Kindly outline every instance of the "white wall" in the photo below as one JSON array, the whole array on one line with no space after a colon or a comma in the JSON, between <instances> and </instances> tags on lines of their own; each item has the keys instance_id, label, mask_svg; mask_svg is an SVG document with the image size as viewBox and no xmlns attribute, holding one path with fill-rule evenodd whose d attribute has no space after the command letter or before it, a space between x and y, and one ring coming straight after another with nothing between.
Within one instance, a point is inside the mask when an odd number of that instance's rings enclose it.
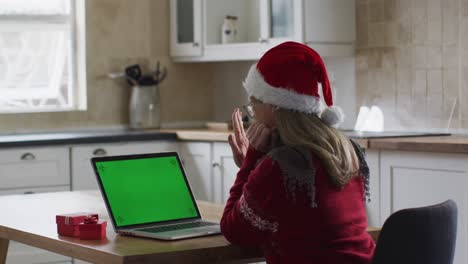
<instances>
[{"instance_id":1,"label":"white wall","mask_svg":"<svg viewBox=\"0 0 468 264\"><path fill-rule=\"evenodd\" d=\"M343 129L353 129L356 118L357 107L356 104L356 82L355 57L347 57L331 58L324 58L324 59L332 86L334 98L334 105L340 106L342 108L345 115L345 120L341 127Z\"/></svg>"}]
</instances>

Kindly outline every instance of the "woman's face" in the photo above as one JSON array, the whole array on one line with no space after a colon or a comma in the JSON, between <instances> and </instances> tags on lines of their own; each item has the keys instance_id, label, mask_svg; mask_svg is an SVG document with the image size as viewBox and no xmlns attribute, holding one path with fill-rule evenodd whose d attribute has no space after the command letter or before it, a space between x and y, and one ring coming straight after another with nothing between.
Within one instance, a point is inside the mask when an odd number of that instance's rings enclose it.
<instances>
[{"instance_id":1,"label":"woman's face","mask_svg":"<svg viewBox=\"0 0 468 264\"><path fill-rule=\"evenodd\" d=\"M265 124L267 127L272 128L276 126L274 117L273 113L274 107L270 104L264 103L261 101L252 96L249 99L253 106L254 116L255 114L255 120L260 123Z\"/></svg>"}]
</instances>

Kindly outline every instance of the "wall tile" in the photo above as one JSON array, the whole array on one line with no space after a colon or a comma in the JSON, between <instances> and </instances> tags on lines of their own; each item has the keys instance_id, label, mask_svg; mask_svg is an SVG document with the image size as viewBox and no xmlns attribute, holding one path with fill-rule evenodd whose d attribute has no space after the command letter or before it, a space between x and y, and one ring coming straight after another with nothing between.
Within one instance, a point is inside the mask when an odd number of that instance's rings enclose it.
<instances>
[{"instance_id":1,"label":"wall tile","mask_svg":"<svg viewBox=\"0 0 468 264\"><path fill-rule=\"evenodd\" d=\"M430 44L437 45L441 45L442 43L442 20L435 19L431 19L428 21L427 28L427 43Z\"/></svg>"},{"instance_id":2,"label":"wall tile","mask_svg":"<svg viewBox=\"0 0 468 264\"><path fill-rule=\"evenodd\" d=\"M465 47L468 47L468 17L463 17L462 22L462 33L461 31L462 37L461 35L462 39L461 47L463 47L461 53L462 51L462 62L463 66L468 66L468 48Z\"/></svg>"},{"instance_id":3,"label":"wall tile","mask_svg":"<svg viewBox=\"0 0 468 264\"><path fill-rule=\"evenodd\" d=\"M414 68L426 68L427 60L426 62L427 55L426 46L415 46L413 49L413 54L412 52L413 58L412 64Z\"/></svg>"},{"instance_id":4,"label":"wall tile","mask_svg":"<svg viewBox=\"0 0 468 264\"><path fill-rule=\"evenodd\" d=\"M427 19L428 1L426 0L411 0L413 1L408 1L412 3L412 18L415 20L425 20Z\"/></svg>"},{"instance_id":5,"label":"wall tile","mask_svg":"<svg viewBox=\"0 0 468 264\"><path fill-rule=\"evenodd\" d=\"M396 67L396 56L397 50L394 48L389 48L384 50L383 49L382 60L382 66L383 70L390 71L388 70L395 71Z\"/></svg>"},{"instance_id":6,"label":"wall tile","mask_svg":"<svg viewBox=\"0 0 468 264\"><path fill-rule=\"evenodd\" d=\"M396 9L396 18L399 20L405 20L405 21L411 18L412 10L412 1L406 0L397 0L396 3L395 7Z\"/></svg>"},{"instance_id":7,"label":"wall tile","mask_svg":"<svg viewBox=\"0 0 468 264\"><path fill-rule=\"evenodd\" d=\"M427 13L428 21L427 40L428 44L441 44L442 42L442 1L444 0L429 0L428 3L428 9Z\"/></svg>"},{"instance_id":8,"label":"wall tile","mask_svg":"<svg viewBox=\"0 0 468 264\"><path fill-rule=\"evenodd\" d=\"M368 90L365 95L365 99L361 100L363 104L372 105L377 105L383 109L393 111L395 107L395 76L394 78L395 73L391 71L386 71L378 69L379 70L368 70Z\"/></svg>"},{"instance_id":9,"label":"wall tile","mask_svg":"<svg viewBox=\"0 0 468 264\"><path fill-rule=\"evenodd\" d=\"M357 82L356 92L360 95L356 97L358 106L366 104L366 97L369 93L369 88L368 71L361 71L357 76L356 82Z\"/></svg>"},{"instance_id":10,"label":"wall tile","mask_svg":"<svg viewBox=\"0 0 468 264\"><path fill-rule=\"evenodd\" d=\"M367 3L361 3L357 2L356 5L356 22L359 23L368 23L369 21L369 4Z\"/></svg>"},{"instance_id":11,"label":"wall tile","mask_svg":"<svg viewBox=\"0 0 468 264\"><path fill-rule=\"evenodd\" d=\"M369 2L369 22L383 22L385 17L384 12L384 0L374 0Z\"/></svg>"},{"instance_id":12,"label":"wall tile","mask_svg":"<svg viewBox=\"0 0 468 264\"><path fill-rule=\"evenodd\" d=\"M369 42L369 34L368 23L358 23L357 32L357 39L356 43L357 47L367 47Z\"/></svg>"},{"instance_id":13,"label":"wall tile","mask_svg":"<svg viewBox=\"0 0 468 264\"><path fill-rule=\"evenodd\" d=\"M428 20L442 20L442 1L446 1L444 0L428 0L427 14Z\"/></svg>"},{"instance_id":14,"label":"wall tile","mask_svg":"<svg viewBox=\"0 0 468 264\"><path fill-rule=\"evenodd\" d=\"M386 24L385 22L384 37L384 45L387 47L394 47L399 44L398 38L399 39L398 23L394 22L387 22Z\"/></svg>"},{"instance_id":15,"label":"wall tile","mask_svg":"<svg viewBox=\"0 0 468 264\"><path fill-rule=\"evenodd\" d=\"M442 118L435 118L429 117L427 123L427 127L436 128L446 128L447 124L447 120L446 120Z\"/></svg>"},{"instance_id":16,"label":"wall tile","mask_svg":"<svg viewBox=\"0 0 468 264\"><path fill-rule=\"evenodd\" d=\"M402 19L397 22L398 28L397 27L398 33L398 40L400 45L407 45L411 44L412 38L412 27L411 20L408 16L408 18Z\"/></svg>"},{"instance_id":17,"label":"wall tile","mask_svg":"<svg viewBox=\"0 0 468 264\"><path fill-rule=\"evenodd\" d=\"M442 14L443 22L442 21L443 28L443 44L455 44L458 42L459 24L459 0L444 0L443 3L443 16Z\"/></svg>"},{"instance_id":18,"label":"wall tile","mask_svg":"<svg viewBox=\"0 0 468 264\"><path fill-rule=\"evenodd\" d=\"M407 116L412 114L412 97L410 92L409 91L399 90L398 92L397 90L396 101L396 112Z\"/></svg>"},{"instance_id":19,"label":"wall tile","mask_svg":"<svg viewBox=\"0 0 468 264\"><path fill-rule=\"evenodd\" d=\"M459 54L458 45L456 44L451 44L449 45L444 45L442 50L443 54L442 59L444 69L445 68L451 68L458 67L459 61Z\"/></svg>"},{"instance_id":20,"label":"wall tile","mask_svg":"<svg viewBox=\"0 0 468 264\"><path fill-rule=\"evenodd\" d=\"M385 27L385 23L370 23L368 27L369 31L368 36L368 45L374 47L383 47L385 43L384 41Z\"/></svg>"},{"instance_id":21,"label":"wall tile","mask_svg":"<svg viewBox=\"0 0 468 264\"><path fill-rule=\"evenodd\" d=\"M428 38L428 32L427 19L423 18L415 19L417 18L413 19L412 28L412 42L413 44L422 45L426 44L426 42Z\"/></svg>"},{"instance_id":22,"label":"wall tile","mask_svg":"<svg viewBox=\"0 0 468 264\"><path fill-rule=\"evenodd\" d=\"M428 46L427 49L427 67L430 68L441 68L442 66L442 47L440 46Z\"/></svg>"},{"instance_id":23,"label":"wall tile","mask_svg":"<svg viewBox=\"0 0 468 264\"><path fill-rule=\"evenodd\" d=\"M382 59L383 53L381 49L369 49L368 52L368 68L371 69L378 69L382 67Z\"/></svg>"},{"instance_id":24,"label":"wall tile","mask_svg":"<svg viewBox=\"0 0 468 264\"><path fill-rule=\"evenodd\" d=\"M422 69L415 69L417 70L413 70L413 74L412 87L413 87L412 92L413 97L426 97L427 93L427 71Z\"/></svg>"},{"instance_id":25,"label":"wall tile","mask_svg":"<svg viewBox=\"0 0 468 264\"><path fill-rule=\"evenodd\" d=\"M448 117L450 115L450 111L453 104L454 100L459 100L459 88L458 69L456 68L452 68L448 69L444 69L443 72L444 97L444 117Z\"/></svg>"},{"instance_id":26,"label":"wall tile","mask_svg":"<svg viewBox=\"0 0 468 264\"><path fill-rule=\"evenodd\" d=\"M412 58L413 49L410 47L404 46L400 46L396 51L396 61L397 67L405 68L410 67L412 67L413 64L412 61L413 56Z\"/></svg>"},{"instance_id":27,"label":"wall tile","mask_svg":"<svg viewBox=\"0 0 468 264\"><path fill-rule=\"evenodd\" d=\"M413 87L412 91L413 105L413 113L418 117L424 117L426 113L426 107L427 85L427 71L425 70L413 70Z\"/></svg>"},{"instance_id":28,"label":"wall tile","mask_svg":"<svg viewBox=\"0 0 468 264\"><path fill-rule=\"evenodd\" d=\"M440 69L436 69L432 70L428 70L427 75L427 92L429 97L434 93L438 94L442 94L443 92L443 83L442 70Z\"/></svg>"},{"instance_id":29,"label":"wall tile","mask_svg":"<svg viewBox=\"0 0 468 264\"><path fill-rule=\"evenodd\" d=\"M443 93L442 74L442 70L429 70L427 74L427 104L428 116L434 118L441 118L443 113Z\"/></svg>"},{"instance_id":30,"label":"wall tile","mask_svg":"<svg viewBox=\"0 0 468 264\"><path fill-rule=\"evenodd\" d=\"M413 127L417 128L428 127L445 127L454 98L460 98L460 107L456 109L452 123L452 127L457 127L461 124L468 127L468 107L468 99L463 100L464 97L468 98L468 47L468 23L468 0L383 0L385 22L383 28L384 44L376 39L382 27L376 25L368 32L373 34L367 46L369 51L368 68L377 70L367 72L369 86L379 82L384 83L376 86L380 94L372 94L370 100L377 102L389 113L394 113L391 117L387 119L386 124L395 127ZM374 3L373 8L368 8L369 16L377 20L381 13L379 0L370 0L369 4ZM460 66L464 67L461 91L458 78ZM393 95L382 95L391 92L393 86L395 90ZM459 111L463 116L462 120L458 120ZM396 30L397 42L392 37ZM392 101L396 102L392 111ZM391 55L394 50L394 63ZM463 63L459 65L460 57ZM410 118L413 114L417 118ZM358 70L358 78L361 73Z\"/></svg>"},{"instance_id":31,"label":"wall tile","mask_svg":"<svg viewBox=\"0 0 468 264\"><path fill-rule=\"evenodd\" d=\"M396 88L398 93L401 93L408 94L409 97L411 97L412 85L412 72L410 68L409 68L400 67L396 69Z\"/></svg>"},{"instance_id":32,"label":"wall tile","mask_svg":"<svg viewBox=\"0 0 468 264\"><path fill-rule=\"evenodd\" d=\"M364 49L360 50L357 50L356 57L356 70L360 72L365 71L367 71L369 67L368 64L368 58L369 54L368 50ZM358 75L359 77L359 74Z\"/></svg>"},{"instance_id":33,"label":"wall tile","mask_svg":"<svg viewBox=\"0 0 468 264\"><path fill-rule=\"evenodd\" d=\"M413 44L425 44L427 37L427 0L412 0L412 28L413 40Z\"/></svg>"},{"instance_id":34,"label":"wall tile","mask_svg":"<svg viewBox=\"0 0 468 264\"><path fill-rule=\"evenodd\" d=\"M463 16L468 16L468 0L461 0L462 2L462 10Z\"/></svg>"},{"instance_id":35,"label":"wall tile","mask_svg":"<svg viewBox=\"0 0 468 264\"><path fill-rule=\"evenodd\" d=\"M392 21L396 19L397 17L397 10L396 6L397 4L397 0L385 0L384 3L384 15L385 21Z\"/></svg>"},{"instance_id":36,"label":"wall tile","mask_svg":"<svg viewBox=\"0 0 468 264\"><path fill-rule=\"evenodd\" d=\"M460 97L460 101L459 101L462 107L461 106L462 113L462 117L464 120L468 120L468 66L464 66L466 67L463 67L463 82L462 89Z\"/></svg>"}]
</instances>

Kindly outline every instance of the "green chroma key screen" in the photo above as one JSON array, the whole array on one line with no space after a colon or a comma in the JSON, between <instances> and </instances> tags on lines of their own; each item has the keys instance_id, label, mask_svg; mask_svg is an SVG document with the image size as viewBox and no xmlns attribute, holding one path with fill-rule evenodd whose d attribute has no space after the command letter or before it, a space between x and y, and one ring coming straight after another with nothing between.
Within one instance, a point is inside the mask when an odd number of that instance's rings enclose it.
<instances>
[{"instance_id":1,"label":"green chroma key screen","mask_svg":"<svg viewBox=\"0 0 468 264\"><path fill-rule=\"evenodd\" d=\"M197 217L197 210L185 180L183 173L175 156L165 156L163 157L154 157L137 159L104 161L100 161L96 162L96 166L111 209L118 227L139 224Z\"/></svg>"}]
</instances>

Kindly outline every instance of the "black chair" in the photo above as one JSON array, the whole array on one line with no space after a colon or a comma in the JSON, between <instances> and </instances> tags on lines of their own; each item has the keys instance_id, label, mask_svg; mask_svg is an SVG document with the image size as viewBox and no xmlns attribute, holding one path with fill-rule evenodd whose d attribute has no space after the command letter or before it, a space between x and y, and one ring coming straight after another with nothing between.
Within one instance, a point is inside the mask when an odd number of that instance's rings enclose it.
<instances>
[{"instance_id":1,"label":"black chair","mask_svg":"<svg viewBox=\"0 0 468 264\"><path fill-rule=\"evenodd\" d=\"M385 222L380 233L373 259L373 264L452 264L455 250L457 226L457 205L453 200L448 200L443 203L425 207L405 209L396 212L389 217Z\"/></svg>"}]
</instances>

